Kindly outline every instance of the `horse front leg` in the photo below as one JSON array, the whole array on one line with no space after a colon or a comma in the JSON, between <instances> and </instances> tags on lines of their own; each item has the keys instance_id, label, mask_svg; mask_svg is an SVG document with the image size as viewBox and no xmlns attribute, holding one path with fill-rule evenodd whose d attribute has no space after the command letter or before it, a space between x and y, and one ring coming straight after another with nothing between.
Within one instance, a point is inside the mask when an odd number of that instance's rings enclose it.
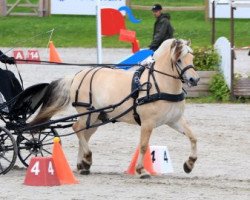
<instances>
[{"instance_id":1,"label":"horse front leg","mask_svg":"<svg viewBox=\"0 0 250 200\"><path fill-rule=\"evenodd\" d=\"M191 145L191 152L189 157L187 161L186 160L183 166L184 170L186 173L190 173L192 170L197 159L197 139L195 135L193 133L188 124L184 118L181 118L178 122L170 124L167 124L171 127L177 131L183 134L189 138Z\"/></svg>"},{"instance_id":2,"label":"horse front leg","mask_svg":"<svg viewBox=\"0 0 250 200\"><path fill-rule=\"evenodd\" d=\"M86 175L90 173L90 168L92 164L92 153L89 147L88 142L93 133L97 130L97 128L93 128L86 130L77 132L84 127L81 125L84 123L80 120L78 120L73 126L74 131L78 133L77 134L79 141L78 153L77 164L77 168L80 174Z\"/></svg>"},{"instance_id":3,"label":"horse front leg","mask_svg":"<svg viewBox=\"0 0 250 200\"><path fill-rule=\"evenodd\" d=\"M137 161L136 171L142 179L149 178L151 177L149 173L145 170L143 162L144 160L145 154L149 145L149 140L153 129L154 128L149 125L143 124L141 126L141 134L140 139L139 152L138 163Z\"/></svg>"}]
</instances>

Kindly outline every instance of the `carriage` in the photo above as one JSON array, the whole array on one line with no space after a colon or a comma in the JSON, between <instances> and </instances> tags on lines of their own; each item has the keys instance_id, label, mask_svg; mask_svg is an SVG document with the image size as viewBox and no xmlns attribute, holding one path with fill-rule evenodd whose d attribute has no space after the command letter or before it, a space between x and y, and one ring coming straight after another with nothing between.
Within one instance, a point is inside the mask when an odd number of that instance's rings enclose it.
<instances>
[{"instance_id":1,"label":"carriage","mask_svg":"<svg viewBox=\"0 0 250 200\"><path fill-rule=\"evenodd\" d=\"M188 137L191 144L191 152L183 167L186 173L190 173L194 166L197 156L196 138L183 117L185 102L185 95L182 88L183 82L191 86L196 86L199 80L199 75L194 71L192 50L189 46L189 42L183 40L171 39L163 42L159 49L154 53L153 62L139 64L139 68L131 71L127 71L120 69L107 67L89 67L74 75L57 80L50 83L42 83L34 85L14 95L5 102L0 103L0 118L3 123L0 128L0 173L5 174L14 166L17 155L22 163L27 167L32 156L44 156L51 154L52 138L59 135L57 129L72 127L79 140L79 144L77 162L77 169L80 174L89 174L89 170L92 164L92 153L88 145L89 140L99 126L112 122L124 122L141 126L141 134L139 150L140 154L136 167L136 171L140 178L148 178L150 176L143 166L143 160L149 141L151 133L154 128L165 124ZM71 103L76 108L77 114L57 119L51 119L57 112L66 108ZM33 117L33 116L40 106L38 113Z\"/></svg>"},{"instance_id":2,"label":"carriage","mask_svg":"<svg viewBox=\"0 0 250 200\"><path fill-rule=\"evenodd\" d=\"M47 83L40 83L29 87L23 90L22 78L19 75L19 81L15 76L6 66L6 70L0 69L0 78L5 81L0 88L0 174L6 174L14 166L17 156L23 165L27 167L32 157L37 156L45 156L51 154L52 150L53 138L59 136L57 129L66 128L72 126L73 119L68 121L70 123L48 125L45 129L39 130L32 130L28 128L28 121L40 106L43 100L45 92L49 84Z\"/></svg>"}]
</instances>

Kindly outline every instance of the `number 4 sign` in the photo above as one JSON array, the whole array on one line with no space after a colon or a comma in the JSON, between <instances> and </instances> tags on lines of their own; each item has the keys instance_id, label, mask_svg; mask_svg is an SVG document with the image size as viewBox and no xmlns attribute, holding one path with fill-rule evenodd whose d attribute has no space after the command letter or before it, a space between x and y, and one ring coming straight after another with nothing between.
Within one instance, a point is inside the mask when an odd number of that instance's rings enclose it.
<instances>
[{"instance_id":1,"label":"number 4 sign","mask_svg":"<svg viewBox=\"0 0 250 200\"><path fill-rule=\"evenodd\" d=\"M150 149L153 166L154 169L157 173L162 174L173 173L173 169L172 162L170 158L169 152L167 148L167 146L150 146Z\"/></svg>"},{"instance_id":2,"label":"number 4 sign","mask_svg":"<svg viewBox=\"0 0 250 200\"><path fill-rule=\"evenodd\" d=\"M26 175L24 183L25 185L38 186L49 186L60 185L54 166L53 160L52 157L36 157L32 158L26 173Z\"/></svg>"},{"instance_id":3,"label":"number 4 sign","mask_svg":"<svg viewBox=\"0 0 250 200\"><path fill-rule=\"evenodd\" d=\"M34 173L37 177L41 171L40 168L40 161L36 161L34 165L33 166L30 171L32 172L30 173ZM49 160L48 163L48 168L47 173L53 175L54 175L54 168L51 160Z\"/></svg>"}]
</instances>

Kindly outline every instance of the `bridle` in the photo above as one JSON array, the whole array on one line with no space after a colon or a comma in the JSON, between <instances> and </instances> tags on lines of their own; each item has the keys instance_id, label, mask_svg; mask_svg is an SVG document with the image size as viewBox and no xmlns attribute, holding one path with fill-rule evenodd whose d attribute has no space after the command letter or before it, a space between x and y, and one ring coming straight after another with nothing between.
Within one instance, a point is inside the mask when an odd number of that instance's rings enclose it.
<instances>
[{"instance_id":1,"label":"bridle","mask_svg":"<svg viewBox=\"0 0 250 200\"><path fill-rule=\"evenodd\" d=\"M191 64L186 66L182 69L178 63L178 61L174 64L174 63L171 59L172 67L173 69L174 65L175 65L178 75L179 76L177 76L170 74L154 69L154 66L153 68L151 67L155 65L148 66L146 67L150 70L166 76L171 77L175 79L177 79L181 80L182 83L185 83L185 80L183 76L186 71L190 69L194 69L194 66Z\"/></svg>"},{"instance_id":2,"label":"bridle","mask_svg":"<svg viewBox=\"0 0 250 200\"><path fill-rule=\"evenodd\" d=\"M194 69L194 66L190 64L190 65L185 66L183 69L179 66L178 61L175 65L177 70L178 75L179 73L179 79L183 82L181 83L185 83L185 80L183 76L186 71L190 69Z\"/></svg>"}]
</instances>

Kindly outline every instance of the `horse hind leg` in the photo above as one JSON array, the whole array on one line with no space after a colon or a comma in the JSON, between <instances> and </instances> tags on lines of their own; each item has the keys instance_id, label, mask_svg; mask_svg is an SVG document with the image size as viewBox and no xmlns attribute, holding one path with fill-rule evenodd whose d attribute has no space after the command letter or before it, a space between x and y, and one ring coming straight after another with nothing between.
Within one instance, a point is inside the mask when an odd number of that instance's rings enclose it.
<instances>
[{"instance_id":1,"label":"horse hind leg","mask_svg":"<svg viewBox=\"0 0 250 200\"><path fill-rule=\"evenodd\" d=\"M96 128L92 128L82 131L84 130L77 132L81 129L84 128L83 125L83 120L79 119L73 126L74 131L78 133L77 134L79 141L78 153L77 164L77 170L78 170L80 174L86 175L90 173L90 168L92 164L92 153L89 147L88 142L90 138L95 132L98 129Z\"/></svg>"},{"instance_id":2,"label":"horse hind leg","mask_svg":"<svg viewBox=\"0 0 250 200\"><path fill-rule=\"evenodd\" d=\"M140 147L139 145L140 154L139 152L138 162L136 167L136 171L139 175L141 179L149 178L151 177L149 173L148 173L144 167L143 161L144 161L145 154L149 145L149 141L153 128L150 126L143 124L142 123L141 129Z\"/></svg>"},{"instance_id":3,"label":"horse hind leg","mask_svg":"<svg viewBox=\"0 0 250 200\"><path fill-rule=\"evenodd\" d=\"M191 152L189 157L188 160L186 160L183 166L183 168L186 173L190 173L194 167L194 165L197 159L197 140L196 136L192 133L192 131L184 118L181 118L177 123L169 124L168 125L179 132L182 133L189 138L191 146Z\"/></svg>"}]
</instances>

